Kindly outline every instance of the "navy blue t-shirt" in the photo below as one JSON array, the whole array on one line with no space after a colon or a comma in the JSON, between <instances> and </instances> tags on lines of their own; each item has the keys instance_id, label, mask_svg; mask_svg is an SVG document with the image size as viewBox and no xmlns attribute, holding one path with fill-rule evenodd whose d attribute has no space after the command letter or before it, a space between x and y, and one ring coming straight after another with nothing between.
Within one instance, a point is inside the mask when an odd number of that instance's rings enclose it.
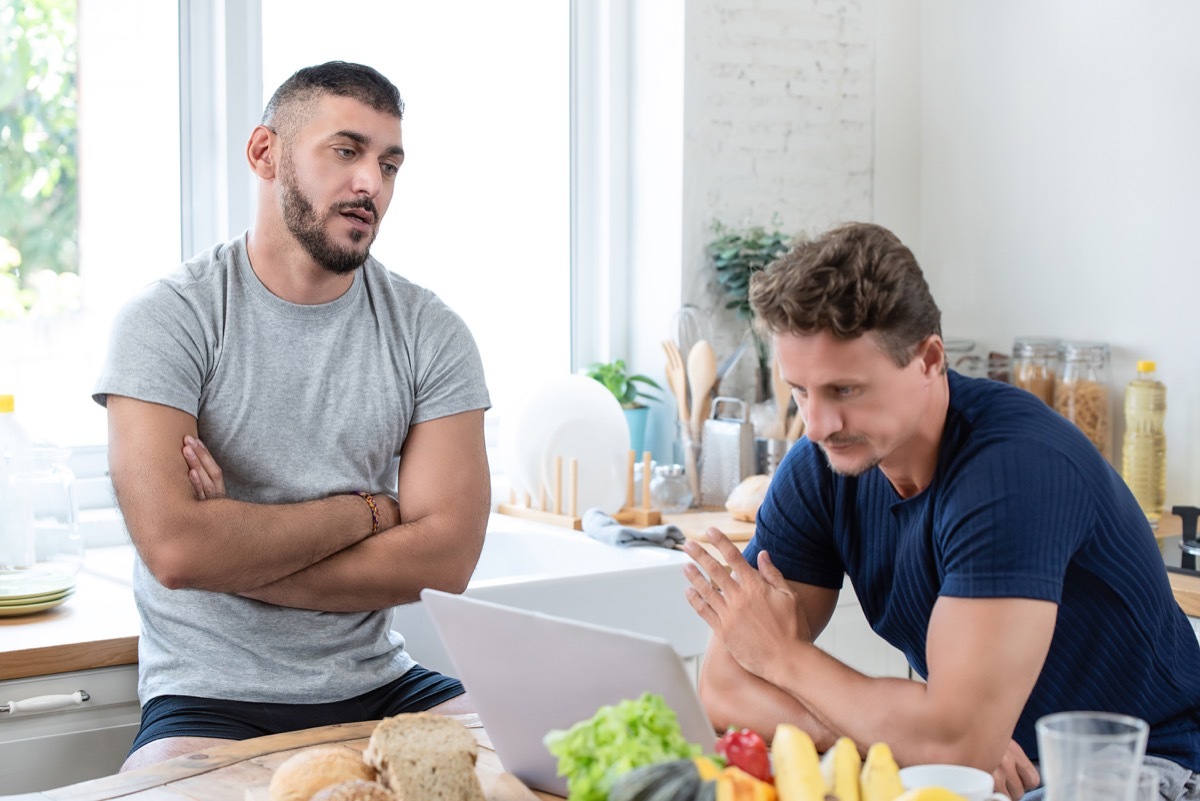
<instances>
[{"instance_id":1,"label":"navy blue t-shirt","mask_svg":"<svg viewBox=\"0 0 1200 801\"><path fill-rule=\"evenodd\" d=\"M1147 752L1200 771L1200 645L1186 617L1174 600L1155 538L1126 484L1081 432L1031 393L988 379L969 379L951 371L946 424L931 485L914 497L902 500L878 467L855 477L836 476L819 448L805 438L796 443L781 464L757 517L756 533L744 552L751 563L765 549L787 579L838 590L847 574L873 630L905 654L914 671L927 678L926 632L937 597L1020 597L1058 603L1058 618L1046 662L1017 724L1014 738L1031 759L1038 759L1034 723L1043 715L1064 710L1101 710L1135 715L1152 724Z\"/></svg>"}]
</instances>

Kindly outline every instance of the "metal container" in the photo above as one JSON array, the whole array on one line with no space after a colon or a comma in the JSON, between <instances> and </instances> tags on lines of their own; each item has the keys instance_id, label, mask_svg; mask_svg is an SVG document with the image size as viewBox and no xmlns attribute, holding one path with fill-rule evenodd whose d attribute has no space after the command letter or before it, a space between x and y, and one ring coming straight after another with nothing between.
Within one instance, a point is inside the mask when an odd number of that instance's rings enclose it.
<instances>
[{"instance_id":1,"label":"metal container","mask_svg":"<svg viewBox=\"0 0 1200 801\"><path fill-rule=\"evenodd\" d=\"M749 406L739 398L718 397L713 400L711 418L704 423L700 467L700 495L699 502L701 506L723 506L730 493L743 480L756 470L753 426L749 420ZM723 415L731 409L737 416Z\"/></svg>"}]
</instances>

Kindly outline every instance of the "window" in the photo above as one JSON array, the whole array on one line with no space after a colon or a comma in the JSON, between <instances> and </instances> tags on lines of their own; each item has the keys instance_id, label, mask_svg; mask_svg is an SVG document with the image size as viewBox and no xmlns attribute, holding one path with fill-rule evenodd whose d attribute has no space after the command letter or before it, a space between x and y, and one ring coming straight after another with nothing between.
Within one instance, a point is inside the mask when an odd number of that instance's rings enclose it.
<instances>
[{"instance_id":1,"label":"window","mask_svg":"<svg viewBox=\"0 0 1200 801\"><path fill-rule=\"evenodd\" d=\"M66 444L104 443L104 411L89 399L114 311L137 288L179 262L179 203L178 26L175 5L154 0L112 0L77 5L73 0L0 0L1 92L24 96L26 113L16 122L7 110L0 119L2 208L0 271L0 392L16 394L18 416L33 436ZM77 164L75 192L66 190ZM22 146L16 152L8 146L17 140Z\"/></svg>"},{"instance_id":2,"label":"window","mask_svg":"<svg viewBox=\"0 0 1200 801\"><path fill-rule=\"evenodd\" d=\"M355 4L355 14L330 14L324 0L262 0L263 32L262 71L265 103L274 89L299 67L332 59L362 62L377 68L398 86L406 104L404 132L406 159L397 179L395 195L372 252L388 269L434 291L466 320L481 350L494 408L488 417L497 418L541 376L570 371L569 3L556 0L425 2L368 1Z\"/></svg>"}]
</instances>

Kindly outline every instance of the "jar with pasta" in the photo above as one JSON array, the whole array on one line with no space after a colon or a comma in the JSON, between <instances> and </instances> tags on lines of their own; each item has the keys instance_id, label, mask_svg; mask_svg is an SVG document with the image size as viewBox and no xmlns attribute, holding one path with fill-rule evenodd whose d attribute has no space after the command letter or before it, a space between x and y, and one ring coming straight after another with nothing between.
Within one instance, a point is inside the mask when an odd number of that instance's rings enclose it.
<instances>
[{"instance_id":1,"label":"jar with pasta","mask_svg":"<svg viewBox=\"0 0 1200 801\"><path fill-rule=\"evenodd\" d=\"M1010 366L1010 380L1012 384L1027 390L1040 398L1048 405L1053 406L1055 386L1058 374L1061 340L1055 338L1033 337L1018 337L1014 342L1012 360Z\"/></svg>"},{"instance_id":2,"label":"jar with pasta","mask_svg":"<svg viewBox=\"0 0 1200 801\"><path fill-rule=\"evenodd\" d=\"M1111 404L1109 377L1110 349L1106 343L1069 341L1062 345L1062 370L1054 392L1054 408L1078 427L1098 449L1105 459L1109 459L1112 447Z\"/></svg>"}]
</instances>

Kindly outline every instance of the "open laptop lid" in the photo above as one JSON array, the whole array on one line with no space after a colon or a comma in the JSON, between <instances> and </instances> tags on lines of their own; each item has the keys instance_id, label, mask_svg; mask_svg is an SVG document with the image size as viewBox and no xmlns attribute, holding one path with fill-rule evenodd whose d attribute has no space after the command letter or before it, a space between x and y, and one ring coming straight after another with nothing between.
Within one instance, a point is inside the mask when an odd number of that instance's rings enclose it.
<instances>
[{"instance_id":1,"label":"open laptop lid","mask_svg":"<svg viewBox=\"0 0 1200 801\"><path fill-rule=\"evenodd\" d=\"M557 760L541 742L550 729L566 729L593 716L601 706L637 698L646 692L659 694L676 714L685 738L711 752L717 737L682 661L668 641L425 588L420 595L460 679L467 690L505 770L538 790L566 796L566 779L556 775Z\"/></svg>"}]
</instances>

